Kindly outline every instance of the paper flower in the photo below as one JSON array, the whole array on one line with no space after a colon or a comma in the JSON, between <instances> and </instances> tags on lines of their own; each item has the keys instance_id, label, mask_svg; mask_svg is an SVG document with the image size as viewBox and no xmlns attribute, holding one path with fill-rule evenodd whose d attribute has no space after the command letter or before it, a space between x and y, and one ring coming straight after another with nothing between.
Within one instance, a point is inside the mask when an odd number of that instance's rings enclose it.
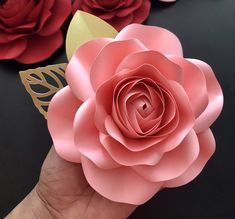
<instances>
[{"instance_id":1,"label":"paper flower","mask_svg":"<svg viewBox=\"0 0 235 219\"><path fill-rule=\"evenodd\" d=\"M106 38L99 38L89 41L78 48L68 65L66 72L68 85L57 93L53 98L49 106L48 115L48 125L57 153L66 160L77 163L81 162L86 179L95 190L103 196L114 201L133 204L142 204L151 198L156 192L165 187L176 187L187 183L195 178L201 171L215 150L215 140L209 127L220 114L223 103L223 97L221 89L211 68L205 63L199 60L183 58L181 45L178 39L174 34L163 28L134 24L126 27L114 39Z\"/></svg>"},{"instance_id":2,"label":"paper flower","mask_svg":"<svg viewBox=\"0 0 235 219\"><path fill-rule=\"evenodd\" d=\"M67 0L41 0L37 1L33 0L26 1L10 0L5 0L0 5L0 59L15 59L19 62L24 63L33 63L41 61L52 55L63 43L63 37L60 28L71 11L71 2Z\"/></svg>"},{"instance_id":3,"label":"paper flower","mask_svg":"<svg viewBox=\"0 0 235 219\"><path fill-rule=\"evenodd\" d=\"M113 1L97 0L75 0L73 4L73 8L72 10L74 15L78 9L92 14L97 16L104 20L110 24L119 31L120 30L129 24L134 23L140 23L144 22L147 18L149 14L151 5L150 0L122 0L124 1L117 0Z\"/></svg>"}]
</instances>

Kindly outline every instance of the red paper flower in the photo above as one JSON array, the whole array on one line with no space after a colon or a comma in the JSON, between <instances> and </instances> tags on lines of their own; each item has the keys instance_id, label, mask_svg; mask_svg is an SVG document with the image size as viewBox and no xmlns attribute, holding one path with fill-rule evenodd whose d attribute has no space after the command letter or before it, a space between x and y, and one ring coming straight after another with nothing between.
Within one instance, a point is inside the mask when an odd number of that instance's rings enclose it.
<instances>
[{"instance_id":1,"label":"red paper flower","mask_svg":"<svg viewBox=\"0 0 235 219\"><path fill-rule=\"evenodd\" d=\"M60 28L71 12L71 2L67 0L26 0L5 0L0 5L0 59L15 59L22 63L33 63L41 61L52 55L63 43L63 37Z\"/></svg>"},{"instance_id":2,"label":"red paper flower","mask_svg":"<svg viewBox=\"0 0 235 219\"><path fill-rule=\"evenodd\" d=\"M75 0L73 4L73 15L79 9L97 16L106 21L119 31L126 26L131 23L142 23L148 17L151 5L150 1L148 0L114 0L110 1L104 0Z\"/></svg>"},{"instance_id":3,"label":"red paper flower","mask_svg":"<svg viewBox=\"0 0 235 219\"><path fill-rule=\"evenodd\" d=\"M223 95L219 84L210 66L202 61L193 59L184 59L181 44L174 34L162 28L133 24L124 28L114 39L106 38L98 38L85 43L75 52L66 69L66 77L68 86L59 91L53 98L50 104L48 112L48 125L56 150L60 156L69 161L81 163L87 180L96 191L105 197L114 201L135 204L141 204L148 200L162 188L181 186L193 180L201 171L215 150L215 140L209 127L213 123L220 113L223 105Z\"/></svg>"}]
</instances>

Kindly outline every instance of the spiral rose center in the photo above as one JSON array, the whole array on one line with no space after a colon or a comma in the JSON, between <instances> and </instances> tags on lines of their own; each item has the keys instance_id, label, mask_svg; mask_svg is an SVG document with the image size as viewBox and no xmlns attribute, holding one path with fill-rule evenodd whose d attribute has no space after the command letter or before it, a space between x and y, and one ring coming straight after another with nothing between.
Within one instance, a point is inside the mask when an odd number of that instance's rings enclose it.
<instances>
[{"instance_id":1,"label":"spiral rose center","mask_svg":"<svg viewBox=\"0 0 235 219\"><path fill-rule=\"evenodd\" d=\"M142 107L144 111L147 107L146 103L145 102Z\"/></svg>"},{"instance_id":2,"label":"spiral rose center","mask_svg":"<svg viewBox=\"0 0 235 219\"><path fill-rule=\"evenodd\" d=\"M114 99L113 114L117 116L115 116L117 124L120 124L120 128L130 137L145 136L153 136L157 134L162 132L162 129L166 128L167 130L167 125L173 120L176 114L176 110L175 103L173 98L169 92L160 85L149 78L139 78L135 77L121 80L116 87L114 91Z\"/></svg>"}]
</instances>

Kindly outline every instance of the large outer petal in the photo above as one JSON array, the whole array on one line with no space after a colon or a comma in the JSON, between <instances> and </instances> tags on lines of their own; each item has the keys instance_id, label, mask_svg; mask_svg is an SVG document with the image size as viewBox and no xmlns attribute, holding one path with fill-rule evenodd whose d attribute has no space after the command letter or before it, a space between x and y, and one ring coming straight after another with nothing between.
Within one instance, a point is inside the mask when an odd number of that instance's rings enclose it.
<instances>
[{"instance_id":1,"label":"large outer petal","mask_svg":"<svg viewBox=\"0 0 235 219\"><path fill-rule=\"evenodd\" d=\"M84 101L89 98L93 96L94 96L94 92L90 82L90 73L91 67L94 61L101 50L104 46L113 41L112 39L106 38L98 38L100 39L95 39L87 42L77 49L69 63L66 70L66 77L67 81L73 92L76 97Z\"/></svg>"},{"instance_id":2,"label":"large outer petal","mask_svg":"<svg viewBox=\"0 0 235 219\"><path fill-rule=\"evenodd\" d=\"M66 160L73 162L80 162L80 152L76 147L74 143L74 139L73 126L75 114L82 103L81 101L75 98L68 86L67 86L55 94L50 103L47 116L48 128L51 135L56 150L59 155Z\"/></svg>"},{"instance_id":3,"label":"large outer petal","mask_svg":"<svg viewBox=\"0 0 235 219\"><path fill-rule=\"evenodd\" d=\"M133 168L137 173L146 178L146 180L149 180L154 182L158 182L168 180L177 177L187 170L196 159L198 157L199 151L199 143L197 137L197 136L193 130L185 137L185 138L178 147L171 151L164 154L162 158L158 164L154 166L134 166Z\"/></svg>"},{"instance_id":4,"label":"large outer petal","mask_svg":"<svg viewBox=\"0 0 235 219\"><path fill-rule=\"evenodd\" d=\"M187 59L190 61L194 64L198 66L204 74L205 75L208 94L209 99L209 103L207 107L201 115L197 118L196 123L194 128L196 132L197 133L198 133L207 129L208 129L216 119L218 117L222 110L223 104L223 95L222 90L217 80L213 71L210 66L206 63L202 61L194 59Z\"/></svg>"},{"instance_id":5,"label":"large outer petal","mask_svg":"<svg viewBox=\"0 0 235 219\"><path fill-rule=\"evenodd\" d=\"M81 153L82 154L87 157L95 163L99 168L103 168L108 169L120 166L115 162L105 150L101 144L99 140L99 133L97 129L94 124L95 105L94 98L93 98L86 100L81 106L77 112L75 117L74 124L74 138L76 146Z\"/></svg>"},{"instance_id":6,"label":"large outer petal","mask_svg":"<svg viewBox=\"0 0 235 219\"><path fill-rule=\"evenodd\" d=\"M214 152L215 150L215 140L213 134L210 129L208 129L198 134L198 138L200 146L200 150L198 158L196 160L183 174L176 178L165 182L163 187L175 187L184 185L191 181L200 174L200 173Z\"/></svg>"},{"instance_id":7,"label":"large outer petal","mask_svg":"<svg viewBox=\"0 0 235 219\"><path fill-rule=\"evenodd\" d=\"M11 59L16 57L22 54L25 50L27 46L27 39L23 38L21 39L17 39L14 41L6 43L0 43L0 59Z\"/></svg>"},{"instance_id":8,"label":"large outer petal","mask_svg":"<svg viewBox=\"0 0 235 219\"><path fill-rule=\"evenodd\" d=\"M96 59L92 67L91 72L91 80L92 86L94 90L95 91L106 81L112 77L116 72L117 68L120 63L125 57L131 53L133 53L141 51L145 51L146 49L141 42L135 39L130 39L132 40L116 41L110 43L104 47L101 51L99 55Z\"/></svg>"},{"instance_id":9,"label":"large outer petal","mask_svg":"<svg viewBox=\"0 0 235 219\"><path fill-rule=\"evenodd\" d=\"M184 79L182 72L182 70L178 65L171 61L163 55L160 53L156 51L145 51L141 52L133 53L129 55L122 61L118 67L117 72L118 72L124 69L134 69L145 64L149 64L153 66L163 74L168 80L172 80L176 81L181 84L183 83L183 79Z\"/></svg>"},{"instance_id":10,"label":"large outer petal","mask_svg":"<svg viewBox=\"0 0 235 219\"><path fill-rule=\"evenodd\" d=\"M144 0L143 3L144 4L135 11L134 10L133 21L132 23L140 23L144 22L148 17L150 12L151 5L151 2L148 0Z\"/></svg>"},{"instance_id":11,"label":"large outer petal","mask_svg":"<svg viewBox=\"0 0 235 219\"><path fill-rule=\"evenodd\" d=\"M131 168L123 166L118 168L108 170L104 170L99 168L95 165L88 159L82 155L82 165L84 172L86 178L91 187L97 191L101 195L113 201L131 204L138 205L142 204L148 200L156 193L161 189L162 183L155 183L147 181L136 173Z\"/></svg>"},{"instance_id":12,"label":"large outer petal","mask_svg":"<svg viewBox=\"0 0 235 219\"><path fill-rule=\"evenodd\" d=\"M22 63L27 64L38 62L50 57L62 44L63 42L63 36L61 31L59 31L54 34L46 37L45 37L37 35L34 35L28 38L28 42L27 47L21 55L17 57L16 58L17 61Z\"/></svg>"},{"instance_id":13,"label":"large outer petal","mask_svg":"<svg viewBox=\"0 0 235 219\"><path fill-rule=\"evenodd\" d=\"M183 81L183 86L188 96L195 114L196 119L203 111L204 111L208 104L208 95L207 90L206 79L203 73L200 68L199 68L191 62L181 57L173 56L168 56L169 59L181 67L184 80Z\"/></svg>"},{"instance_id":14,"label":"large outer petal","mask_svg":"<svg viewBox=\"0 0 235 219\"><path fill-rule=\"evenodd\" d=\"M116 37L116 40L123 40L132 39L134 38L140 40L149 50L153 50L158 51L166 55L170 54L179 56L183 56L183 53L181 44L178 38L171 32L163 28L154 26L147 26L136 24L131 24L126 27L121 31L119 33Z\"/></svg>"}]
</instances>

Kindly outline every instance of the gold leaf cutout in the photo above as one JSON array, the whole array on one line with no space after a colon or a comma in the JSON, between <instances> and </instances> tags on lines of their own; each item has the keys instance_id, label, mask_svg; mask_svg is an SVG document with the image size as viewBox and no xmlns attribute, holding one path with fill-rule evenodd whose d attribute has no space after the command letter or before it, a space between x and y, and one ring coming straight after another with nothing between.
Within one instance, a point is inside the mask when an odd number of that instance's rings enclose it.
<instances>
[{"instance_id":1,"label":"gold leaf cutout","mask_svg":"<svg viewBox=\"0 0 235 219\"><path fill-rule=\"evenodd\" d=\"M40 113L44 115L45 119L47 118L47 110L51 99L54 95L56 93L61 89L66 86L65 73L65 71L67 64L59 64L55 65L52 65L44 67L22 71L20 73L21 80L25 87L28 93L30 94L35 106L36 106Z\"/></svg>"}]
</instances>

